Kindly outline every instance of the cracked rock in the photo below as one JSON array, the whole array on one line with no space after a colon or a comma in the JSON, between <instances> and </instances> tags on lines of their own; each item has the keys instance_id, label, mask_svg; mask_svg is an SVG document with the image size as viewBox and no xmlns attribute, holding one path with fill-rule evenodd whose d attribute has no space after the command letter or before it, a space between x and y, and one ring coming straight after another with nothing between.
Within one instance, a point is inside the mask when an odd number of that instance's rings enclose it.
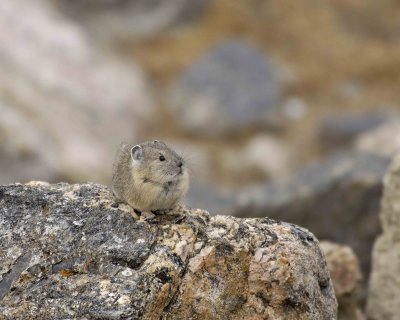
<instances>
[{"instance_id":1,"label":"cracked rock","mask_svg":"<svg viewBox=\"0 0 400 320\"><path fill-rule=\"evenodd\" d=\"M309 231L294 225L267 219L242 219L229 216L210 216L206 211L181 206L167 214L155 216L150 220L136 214L126 205L117 206L108 187L94 184L71 185L62 183L53 185L41 182L0 186L0 319L7 319L316 319L336 320L337 304L327 266L317 240Z\"/></svg>"}]
</instances>

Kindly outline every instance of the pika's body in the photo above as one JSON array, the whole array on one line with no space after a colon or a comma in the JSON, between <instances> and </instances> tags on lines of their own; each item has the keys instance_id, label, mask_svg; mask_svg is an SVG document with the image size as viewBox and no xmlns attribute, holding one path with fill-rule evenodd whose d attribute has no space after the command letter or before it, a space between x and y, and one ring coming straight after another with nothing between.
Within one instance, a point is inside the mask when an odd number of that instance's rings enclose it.
<instances>
[{"instance_id":1,"label":"pika's body","mask_svg":"<svg viewBox=\"0 0 400 320\"><path fill-rule=\"evenodd\" d=\"M155 140L153 141L148 141L135 145L123 143L118 150L113 167L113 171L112 188L115 196L121 201L125 202L135 209L142 211L161 211L171 209L177 205L187 192L189 181L188 170L185 164L184 159L171 149L163 142Z\"/></svg>"}]
</instances>

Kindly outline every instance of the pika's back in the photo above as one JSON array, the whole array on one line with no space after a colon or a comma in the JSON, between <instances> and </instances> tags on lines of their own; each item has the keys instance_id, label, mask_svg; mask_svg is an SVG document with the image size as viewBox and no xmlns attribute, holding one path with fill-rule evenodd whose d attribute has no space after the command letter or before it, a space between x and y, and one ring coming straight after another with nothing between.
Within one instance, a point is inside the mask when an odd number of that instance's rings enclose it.
<instances>
[{"instance_id":1,"label":"pika's back","mask_svg":"<svg viewBox=\"0 0 400 320\"><path fill-rule=\"evenodd\" d=\"M116 197L129 204L136 209L141 210L151 210L170 209L181 199L186 192L188 187L188 173L183 158L170 148L163 142L155 140L153 141L148 141L135 145L125 143L121 144L115 159L113 169L113 191Z\"/></svg>"}]
</instances>

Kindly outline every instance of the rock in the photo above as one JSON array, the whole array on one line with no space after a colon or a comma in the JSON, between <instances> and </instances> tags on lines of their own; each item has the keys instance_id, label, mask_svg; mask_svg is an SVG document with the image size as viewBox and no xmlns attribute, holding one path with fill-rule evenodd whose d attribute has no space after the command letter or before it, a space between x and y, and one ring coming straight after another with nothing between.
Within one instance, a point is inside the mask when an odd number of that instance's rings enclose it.
<instances>
[{"instance_id":1,"label":"rock","mask_svg":"<svg viewBox=\"0 0 400 320\"><path fill-rule=\"evenodd\" d=\"M387 158L365 153L348 152L335 155L322 162L303 169L295 175L274 183L261 184L245 191L240 195L237 207L233 212L235 216L246 217L267 217L284 220L302 225L314 232L318 237L332 241L346 244L353 248L360 259L362 269L365 274L369 274L372 243L380 231L378 217L379 207L382 191L381 181L389 162Z\"/></svg>"},{"instance_id":2,"label":"rock","mask_svg":"<svg viewBox=\"0 0 400 320\"><path fill-rule=\"evenodd\" d=\"M193 0L189 1L175 0L164 1L159 0L81 0L57 0L56 2L61 10L69 16L75 19L88 28L89 31L98 38L113 41L117 39L130 39L143 38L155 36L169 27L186 23L192 21L202 13L208 4L208 0Z\"/></svg>"},{"instance_id":3,"label":"rock","mask_svg":"<svg viewBox=\"0 0 400 320\"><path fill-rule=\"evenodd\" d=\"M111 165L115 150L122 139L131 139L141 132L143 120L148 119L152 111L152 104L144 77L140 69L133 65L120 62L111 55L105 57L89 40L80 28L55 12L51 4L44 0L32 2L20 0L2 0L0 7L0 48L1 52L0 65L0 135L8 150L22 150L22 154L28 154L37 164L37 172L48 171L46 175L38 175L33 178L62 177L69 180L81 181L87 179L105 181L109 175L104 173L105 164ZM17 176L7 177L0 173L0 183L6 183L17 180ZM7 155L13 160L16 155ZM24 181L32 175L26 175ZM24 19L20 19L23 12Z\"/></svg>"},{"instance_id":4,"label":"rock","mask_svg":"<svg viewBox=\"0 0 400 320\"><path fill-rule=\"evenodd\" d=\"M391 121L387 123L381 125L362 134L355 140L354 145L356 149L365 152L375 153L384 156L388 157L392 157L400 151L400 120L395 118Z\"/></svg>"},{"instance_id":5,"label":"rock","mask_svg":"<svg viewBox=\"0 0 400 320\"><path fill-rule=\"evenodd\" d=\"M325 261L317 240L310 232L294 225L267 219L242 219L225 216L210 217L206 211L181 206L167 215L158 215L149 221L137 216L125 205L115 206L111 192L104 186L92 184L75 185L61 184L51 185L41 182L34 182L24 185L18 184L0 187L0 312L4 319L82 319L86 318L117 319L286 319L336 319L337 304Z\"/></svg>"},{"instance_id":6,"label":"rock","mask_svg":"<svg viewBox=\"0 0 400 320\"><path fill-rule=\"evenodd\" d=\"M235 40L227 40L217 45L202 56L199 60L188 67L171 90L169 97L169 106L182 129L189 133L201 136L207 136L233 133L242 130L256 127L275 126L281 126L281 112L279 108L280 98L282 90L281 75L277 68L266 55L246 42Z\"/></svg>"},{"instance_id":7,"label":"rock","mask_svg":"<svg viewBox=\"0 0 400 320\"><path fill-rule=\"evenodd\" d=\"M375 320L394 320L399 318L400 294L400 284L399 280L400 268L400 240L399 236L400 232L400 157L398 154L393 161L384 179L384 191L381 208L380 216L383 232L377 239L373 248L372 271L370 281L367 309L368 319Z\"/></svg>"},{"instance_id":8,"label":"rock","mask_svg":"<svg viewBox=\"0 0 400 320\"><path fill-rule=\"evenodd\" d=\"M369 112L371 113L359 114L341 114L337 116L330 116L322 120L318 133L319 143L322 150L327 151L331 151L337 149L350 147L355 139L361 134L368 131L376 128L390 120L390 115L382 112Z\"/></svg>"},{"instance_id":9,"label":"rock","mask_svg":"<svg viewBox=\"0 0 400 320\"><path fill-rule=\"evenodd\" d=\"M221 147L220 168L237 183L243 184L244 181L250 177L254 181L264 181L268 179L275 179L287 175L293 165L291 162L293 158L288 145L285 141L265 134L259 134L249 139L244 145L233 148Z\"/></svg>"},{"instance_id":10,"label":"rock","mask_svg":"<svg viewBox=\"0 0 400 320\"><path fill-rule=\"evenodd\" d=\"M326 241L323 241L319 244L325 256L339 307L338 312L338 319L343 320L364 320L365 318L359 306L359 295L361 288L361 283L362 275L357 257L350 247L341 245Z\"/></svg>"}]
</instances>

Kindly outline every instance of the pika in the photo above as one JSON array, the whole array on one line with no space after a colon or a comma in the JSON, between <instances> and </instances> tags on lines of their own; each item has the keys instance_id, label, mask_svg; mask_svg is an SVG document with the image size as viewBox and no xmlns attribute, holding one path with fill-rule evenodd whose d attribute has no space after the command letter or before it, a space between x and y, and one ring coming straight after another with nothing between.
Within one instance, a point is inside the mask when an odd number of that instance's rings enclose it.
<instances>
[{"instance_id":1,"label":"pika","mask_svg":"<svg viewBox=\"0 0 400 320\"><path fill-rule=\"evenodd\" d=\"M143 142L137 145L131 145L126 143L122 143L118 151L113 165L112 188L115 197L119 200L128 204L137 211L149 211L158 212L167 211L175 207L187 192L189 183L189 175L184 159L171 149L164 142L157 140Z\"/></svg>"}]
</instances>

